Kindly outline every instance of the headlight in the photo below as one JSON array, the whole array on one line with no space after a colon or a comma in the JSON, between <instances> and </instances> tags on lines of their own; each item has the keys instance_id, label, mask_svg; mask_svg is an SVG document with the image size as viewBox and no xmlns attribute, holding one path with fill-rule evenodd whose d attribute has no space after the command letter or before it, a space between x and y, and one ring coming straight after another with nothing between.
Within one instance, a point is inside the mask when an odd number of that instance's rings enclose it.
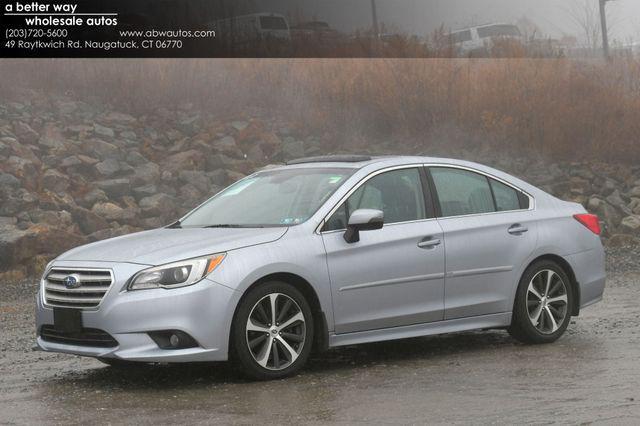
<instances>
[{"instance_id":1,"label":"headlight","mask_svg":"<svg viewBox=\"0 0 640 426\"><path fill-rule=\"evenodd\" d=\"M200 258L192 259L156 267L144 270L135 275L128 286L128 290L138 290L158 288L175 288L187 286L197 283L217 268L225 258L226 254L222 253Z\"/></svg>"},{"instance_id":2,"label":"headlight","mask_svg":"<svg viewBox=\"0 0 640 426\"><path fill-rule=\"evenodd\" d=\"M51 267L55 259L53 259L45 266L41 280L42 278L42 280L46 277L47 273Z\"/></svg>"}]
</instances>

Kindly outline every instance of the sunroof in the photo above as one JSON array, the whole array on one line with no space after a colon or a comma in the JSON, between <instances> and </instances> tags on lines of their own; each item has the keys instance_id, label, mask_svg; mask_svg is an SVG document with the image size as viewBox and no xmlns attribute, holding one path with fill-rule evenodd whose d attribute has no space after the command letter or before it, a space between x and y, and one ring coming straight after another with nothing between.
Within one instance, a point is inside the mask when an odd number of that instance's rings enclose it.
<instances>
[{"instance_id":1,"label":"sunroof","mask_svg":"<svg viewBox=\"0 0 640 426\"><path fill-rule=\"evenodd\" d=\"M285 164L290 165L310 163L331 162L337 162L354 163L368 161L372 160L371 156L359 155L329 155L327 156L321 156L302 158L289 161Z\"/></svg>"}]
</instances>

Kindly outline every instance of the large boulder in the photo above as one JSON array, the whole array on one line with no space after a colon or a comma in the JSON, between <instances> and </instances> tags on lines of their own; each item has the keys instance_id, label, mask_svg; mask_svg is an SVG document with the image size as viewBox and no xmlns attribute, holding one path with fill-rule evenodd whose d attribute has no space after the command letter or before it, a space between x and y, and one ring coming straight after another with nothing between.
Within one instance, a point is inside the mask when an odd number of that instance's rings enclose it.
<instances>
[{"instance_id":1,"label":"large boulder","mask_svg":"<svg viewBox=\"0 0 640 426\"><path fill-rule=\"evenodd\" d=\"M29 144L33 144L37 142L40 136L30 125L21 121L16 121L13 125L13 129L15 134L21 142Z\"/></svg>"},{"instance_id":2,"label":"large boulder","mask_svg":"<svg viewBox=\"0 0 640 426\"><path fill-rule=\"evenodd\" d=\"M178 175L181 182L193 185L196 188L202 193L207 193L211 188L210 180L206 173L202 171L181 170Z\"/></svg>"},{"instance_id":3,"label":"large boulder","mask_svg":"<svg viewBox=\"0 0 640 426\"><path fill-rule=\"evenodd\" d=\"M21 188L12 193L9 197L4 197L0 203L0 216L14 216L21 212L27 211L37 205L39 201L37 197L26 189Z\"/></svg>"},{"instance_id":4,"label":"large boulder","mask_svg":"<svg viewBox=\"0 0 640 426\"><path fill-rule=\"evenodd\" d=\"M74 224L72 216L70 213L64 210L56 211L37 209L33 209L28 212L28 215L32 223L45 224L50 226L68 229L72 228Z\"/></svg>"},{"instance_id":5,"label":"large boulder","mask_svg":"<svg viewBox=\"0 0 640 426\"><path fill-rule=\"evenodd\" d=\"M75 223L77 224L81 232L85 235L90 234L102 229L108 228L109 224L106 219L87 209L80 207L71 209L71 214Z\"/></svg>"},{"instance_id":6,"label":"large boulder","mask_svg":"<svg viewBox=\"0 0 640 426\"><path fill-rule=\"evenodd\" d=\"M289 160L304 157L305 155L305 147L303 141L296 140L292 137L287 137L283 139L282 148L282 153L285 160Z\"/></svg>"},{"instance_id":7,"label":"large boulder","mask_svg":"<svg viewBox=\"0 0 640 426\"><path fill-rule=\"evenodd\" d=\"M127 163L134 166L139 166L144 165L144 164L149 162L149 160L139 152L135 150L134 150L127 152L126 161Z\"/></svg>"},{"instance_id":8,"label":"large boulder","mask_svg":"<svg viewBox=\"0 0 640 426\"><path fill-rule=\"evenodd\" d=\"M205 162L205 157L202 152L195 150L187 150L167 157L163 163L163 169L175 173L185 170L204 170Z\"/></svg>"},{"instance_id":9,"label":"large boulder","mask_svg":"<svg viewBox=\"0 0 640 426\"><path fill-rule=\"evenodd\" d=\"M91 211L95 214L107 220L120 222L130 220L135 217L135 213L134 209L128 208L123 208L113 203L109 202L103 202L101 203L97 203L92 207Z\"/></svg>"},{"instance_id":10,"label":"large boulder","mask_svg":"<svg viewBox=\"0 0 640 426\"><path fill-rule=\"evenodd\" d=\"M166 194L161 193L140 199L139 205L142 211L145 216L161 216L168 217L175 213L176 209L176 204L174 198Z\"/></svg>"},{"instance_id":11,"label":"large boulder","mask_svg":"<svg viewBox=\"0 0 640 426\"><path fill-rule=\"evenodd\" d=\"M115 135L115 134L112 128L101 125L95 122L94 127L94 133L101 137L109 139L112 139Z\"/></svg>"},{"instance_id":12,"label":"large boulder","mask_svg":"<svg viewBox=\"0 0 640 426\"><path fill-rule=\"evenodd\" d=\"M621 221L620 226L622 230L626 233L634 235L640 235L640 216L635 215L631 215L626 217Z\"/></svg>"},{"instance_id":13,"label":"large boulder","mask_svg":"<svg viewBox=\"0 0 640 426\"><path fill-rule=\"evenodd\" d=\"M60 129L53 124L49 123L43 128L42 133L37 143L44 148L56 151L63 151L67 145Z\"/></svg>"},{"instance_id":14,"label":"large boulder","mask_svg":"<svg viewBox=\"0 0 640 426\"><path fill-rule=\"evenodd\" d=\"M131 181L126 178L119 178L115 179L102 180L94 183L100 189L104 191L109 197L114 198L118 198L129 193L130 189L130 185Z\"/></svg>"},{"instance_id":15,"label":"large boulder","mask_svg":"<svg viewBox=\"0 0 640 426\"><path fill-rule=\"evenodd\" d=\"M43 175L42 182L43 187L53 192L58 193L63 193L68 189L70 185L69 178L64 174L54 169L47 169Z\"/></svg>"},{"instance_id":16,"label":"large boulder","mask_svg":"<svg viewBox=\"0 0 640 426\"><path fill-rule=\"evenodd\" d=\"M628 192L629 197L636 198L640 198L640 186L635 186Z\"/></svg>"},{"instance_id":17,"label":"large boulder","mask_svg":"<svg viewBox=\"0 0 640 426\"><path fill-rule=\"evenodd\" d=\"M84 153L90 156L96 157L100 159L115 158L119 156L119 148L115 145L111 143L98 139L93 139L83 140L82 147Z\"/></svg>"},{"instance_id":18,"label":"large boulder","mask_svg":"<svg viewBox=\"0 0 640 426\"><path fill-rule=\"evenodd\" d=\"M160 167L158 164L151 162L147 162L137 166L134 169L133 175L131 177L132 185L136 186L140 186L151 183L155 183L159 180L161 176Z\"/></svg>"},{"instance_id":19,"label":"large boulder","mask_svg":"<svg viewBox=\"0 0 640 426\"><path fill-rule=\"evenodd\" d=\"M39 224L30 226L26 229L21 229L14 225L5 225L0 228L0 271L5 270L20 265L26 266L31 273L36 272L31 270L34 258L40 256L51 258L55 257L67 250L82 244L86 241L84 237L56 227Z\"/></svg>"},{"instance_id":20,"label":"large boulder","mask_svg":"<svg viewBox=\"0 0 640 426\"><path fill-rule=\"evenodd\" d=\"M109 158L105 160L96 164L95 167L98 172L101 176L109 177L115 174L121 170L120 164L118 160L114 158Z\"/></svg>"},{"instance_id":21,"label":"large boulder","mask_svg":"<svg viewBox=\"0 0 640 426\"><path fill-rule=\"evenodd\" d=\"M243 153L238 147L235 140L232 136L225 136L222 138L217 140L212 143L212 147L218 152L228 155L234 158L243 158Z\"/></svg>"},{"instance_id":22,"label":"large boulder","mask_svg":"<svg viewBox=\"0 0 640 426\"><path fill-rule=\"evenodd\" d=\"M145 197L151 196L157 193L158 193L158 187L154 184L148 184L137 187L133 189L133 193L136 199L139 200Z\"/></svg>"},{"instance_id":23,"label":"large boulder","mask_svg":"<svg viewBox=\"0 0 640 426\"><path fill-rule=\"evenodd\" d=\"M10 174L0 172L0 191L11 188L19 188L21 185L20 180L19 180L14 176Z\"/></svg>"},{"instance_id":24,"label":"large boulder","mask_svg":"<svg viewBox=\"0 0 640 426\"><path fill-rule=\"evenodd\" d=\"M4 165L5 172L9 173L20 180L23 186L32 190L37 188L38 184L38 172L39 167L30 160L28 159L16 156L10 156Z\"/></svg>"}]
</instances>

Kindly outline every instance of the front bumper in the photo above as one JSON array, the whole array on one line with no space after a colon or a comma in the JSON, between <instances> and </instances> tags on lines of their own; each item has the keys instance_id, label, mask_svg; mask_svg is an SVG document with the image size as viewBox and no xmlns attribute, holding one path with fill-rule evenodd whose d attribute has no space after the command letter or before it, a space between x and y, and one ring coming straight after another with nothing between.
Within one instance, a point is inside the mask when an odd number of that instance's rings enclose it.
<instances>
[{"instance_id":1,"label":"front bumper","mask_svg":"<svg viewBox=\"0 0 640 426\"><path fill-rule=\"evenodd\" d=\"M170 290L162 289L142 290L129 292L123 289L129 277L148 266L129 264L113 264L101 261L99 265L80 264L76 262L72 265L56 264L56 266L110 268L114 274L114 282L97 310L82 310L83 327L99 329L109 333L119 344L111 348L72 345L44 340L40 335L39 331L43 325L53 324L53 308L44 305L40 290L37 298L36 323L38 332L37 343L40 348L46 351L69 353L78 355L148 362L227 361L230 326L235 308L241 294L208 278L192 286ZM147 333L162 330L181 330L197 340L198 346L186 349L161 349Z\"/></svg>"}]
</instances>

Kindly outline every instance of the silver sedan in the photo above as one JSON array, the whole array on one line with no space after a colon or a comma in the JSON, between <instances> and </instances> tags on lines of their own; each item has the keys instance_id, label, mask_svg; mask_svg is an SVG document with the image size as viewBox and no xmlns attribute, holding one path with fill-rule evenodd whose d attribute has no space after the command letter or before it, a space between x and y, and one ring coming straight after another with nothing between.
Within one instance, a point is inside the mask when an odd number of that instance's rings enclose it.
<instances>
[{"instance_id":1,"label":"silver sedan","mask_svg":"<svg viewBox=\"0 0 640 426\"><path fill-rule=\"evenodd\" d=\"M37 299L37 344L44 350L90 356L116 367L141 362L177 362L234 360L244 374L257 379L273 379L293 374L304 365L312 351L354 344L479 329L503 328L525 343L546 343L556 341L581 309L602 299L605 281L604 262L598 218L576 203L562 201L517 178L486 166L458 160L420 157L331 156L296 160L284 166L259 171L233 184L169 226L85 245L64 253L46 267Z\"/></svg>"}]
</instances>

